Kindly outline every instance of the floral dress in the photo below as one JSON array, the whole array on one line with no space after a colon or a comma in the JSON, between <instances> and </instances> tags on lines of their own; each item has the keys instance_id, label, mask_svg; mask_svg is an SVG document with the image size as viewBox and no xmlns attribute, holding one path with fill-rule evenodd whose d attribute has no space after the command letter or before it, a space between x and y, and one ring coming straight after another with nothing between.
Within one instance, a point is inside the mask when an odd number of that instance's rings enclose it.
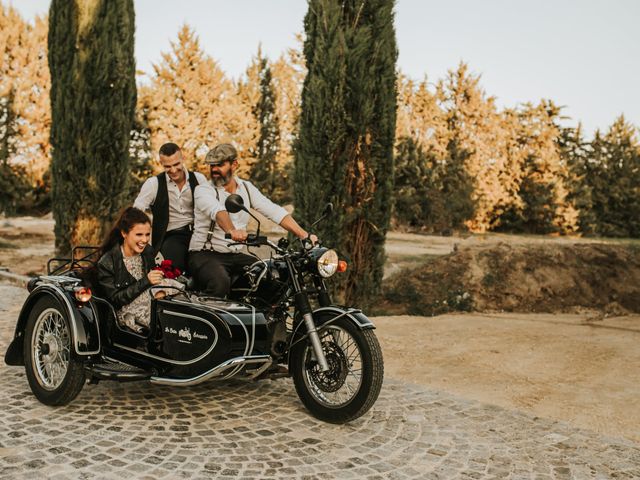
<instances>
[{"instance_id":1,"label":"floral dress","mask_svg":"<svg viewBox=\"0 0 640 480\"><path fill-rule=\"evenodd\" d=\"M124 306L116 312L119 324L136 332L140 333L149 328L151 313L151 292L148 288L130 303ZM142 279L145 275L143 260L140 254L127 257L123 253L123 260L126 268L131 275L137 280ZM184 287L180 282L170 279L164 279L161 285L183 289ZM175 293L175 290L172 292L159 289L153 289L156 294L161 292L168 293Z\"/></svg>"},{"instance_id":2,"label":"floral dress","mask_svg":"<svg viewBox=\"0 0 640 480\"><path fill-rule=\"evenodd\" d=\"M137 332L142 332L144 328L149 328L150 316L151 298L150 291L146 290L137 297L130 303L122 307L117 313L118 320L119 324ZM142 256L138 254L128 257L123 254L123 260L126 268L131 275L137 280L142 279L145 274Z\"/></svg>"}]
</instances>

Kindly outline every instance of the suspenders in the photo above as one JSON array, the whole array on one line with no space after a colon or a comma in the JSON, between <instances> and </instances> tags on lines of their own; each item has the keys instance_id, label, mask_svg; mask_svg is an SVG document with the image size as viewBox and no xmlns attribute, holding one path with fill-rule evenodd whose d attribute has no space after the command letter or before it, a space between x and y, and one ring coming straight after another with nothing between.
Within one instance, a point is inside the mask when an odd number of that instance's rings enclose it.
<instances>
[{"instance_id":1,"label":"suspenders","mask_svg":"<svg viewBox=\"0 0 640 480\"><path fill-rule=\"evenodd\" d=\"M214 251L212 241L213 235L216 223L214 219L212 219L209 228L206 240L205 241L202 250ZM249 202L248 208L251 208L252 204L251 196L248 188L245 182L241 182L241 184L244 188L248 198ZM216 187L216 196L219 203L220 197L218 189Z\"/></svg>"}]
</instances>

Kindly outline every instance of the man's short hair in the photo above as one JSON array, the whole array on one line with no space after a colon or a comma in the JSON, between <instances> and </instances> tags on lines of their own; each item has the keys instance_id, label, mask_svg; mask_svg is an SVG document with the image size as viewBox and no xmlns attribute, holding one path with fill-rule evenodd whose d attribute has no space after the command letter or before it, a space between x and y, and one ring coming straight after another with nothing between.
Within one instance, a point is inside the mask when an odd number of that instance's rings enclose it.
<instances>
[{"instance_id":1,"label":"man's short hair","mask_svg":"<svg viewBox=\"0 0 640 480\"><path fill-rule=\"evenodd\" d=\"M171 143L166 143L161 146L159 151L159 155L169 157L173 155L177 152L180 151L180 147L177 144L169 142Z\"/></svg>"}]
</instances>

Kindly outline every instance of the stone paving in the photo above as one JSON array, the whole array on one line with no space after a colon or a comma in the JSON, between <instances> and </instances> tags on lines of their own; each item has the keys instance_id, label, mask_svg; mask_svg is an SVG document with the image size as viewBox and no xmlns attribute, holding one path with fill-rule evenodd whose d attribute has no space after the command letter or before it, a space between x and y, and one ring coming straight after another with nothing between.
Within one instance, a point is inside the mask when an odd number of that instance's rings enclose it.
<instances>
[{"instance_id":1,"label":"stone paving","mask_svg":"<svg viewBox=\"0 0 640 480\"><path fill-rule=\"evenodd\" d=\"M298 399L290 379L243 382L210 383L188 388L154 386L146 383L86 385L78 398L67 407L50 408L38 403L30 392L23 369L2 364L0 368L0 479L90 479L221 478L396 479L414 478L435 479L640 479L640 445L621 439L609 438L562 423L467 400L438 391L416 387L388 379L376 404L368 414L348 425L335 426L311 418ZM6 350L25 291L12 286L0 285L0 355Z\"/></svg>"}]
</instances>

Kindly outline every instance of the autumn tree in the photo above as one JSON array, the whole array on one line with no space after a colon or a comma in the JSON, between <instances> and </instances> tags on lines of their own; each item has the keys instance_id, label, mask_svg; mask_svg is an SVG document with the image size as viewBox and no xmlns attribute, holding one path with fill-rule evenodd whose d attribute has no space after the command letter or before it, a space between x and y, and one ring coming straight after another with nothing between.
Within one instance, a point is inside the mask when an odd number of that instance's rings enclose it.
<instances>
[{"instance_id":1,"label":"autumn tree","mask_svg":"<svg viewBox=\"0 0 640 480\"><path fill-rule=\"evenodd\" d=\"M337 207L336 214L319 229L320 236L350 257L351 265L344 282L344 298L347 303L368 304L378 292L382 278L384 259L384 244L390 218L393 183L393 153L396 117L396 81L395 66L397 54L393 21L393 0L357 1L311 0L305 20L306 37L304 51L308 73L303 86L299 140L295 150L295 202L297 215L308 225L320 212L321 204L331 200Z\"/></svg>"},{"instance_id":2,"label":"autumn tree","mask_svg":"<svg viewBox=\"0 0 640 480\"><path fill-rule=\"evenodd\" d=\"M129 176L129 144L136 102L134 46L134 9L132 0L98 0L91 2L53 0L49 11L49 66L51 74L51 107L52 113L51 144L53 148L52 168L53 182L52 196L57 250L67 253L73 245L99 244L114 215L124 204Z\"/></svg>"},{"instance_id":3,"label":"autumn tree","mask_svg":"<svg viewBox=\"0 0 640 480\"><path fill-rule=\"evenodd\" d=\"M535 106L528 103L521 106L513 112L519 125L516 132L517 148L510 150L513 165L520 177L517 195L519 200L511 209L506 211L502 218L503 229L533 233L571 233L577 231L578 214L568 197L569 191L567 185L569 174L568 166L561 157L560 144L560 128L558 124L561 109L551 102L543 100Z\"/></svg>"},{"instance_id":4,"label":"autumn tree","mask_svg":"<svg viewBox=\"0 0 640 480\"><path fill-rule=\"evenodd\" d=\"M154 65L150 83L141 88L140 93L148 107L148 124L150 129L152 149L155 155L162 144L171 141L181 146L189 169L197 167L209 149L221 142L232 142L237 148L241 158L246 158L257 137L257 128L249 107L242 103L237 93L237 85L228 79L218 64L201 49L198 37L186 23L179 32L177 41L171 43L171 52L162 53L162 62ZM241 162L241 174L247 174L248 166Z\"/></svg>"},{"instance_id":5,"label":"autumn tree","mask_svg":"<svg viewBox=\"0 0 640 480\"><path fill-rule=\"evenodd\" d=\"M8 95L0 97L0 213L11 215L19 212L20 199L29 192L30 186L27 181L23 166L17 165L12 165L9 160L12 158L15 150L15 141L16 137L14 129L15 125L15 116L12 103L13 99L12 91Z\"/></svg>"},{"instance_id":6,"label":"autumn tree","mask_svg":"<svg viewBox=\"0 0 640 480\"><path fill-rule=\"evenodd\" d=\"M499 223L504 206L512 204L515 194L517 179L512 176L512 168L505 153L508 142L507 135L501 124L502 118L495 105L495 97L488 97L480 85L480 77L470 73L467 65L462 63L454 70L449 71L446 78L438 82L437 95L440 104L445 113L448 133L447 142L447 156L445 160L446 175L452 175L450 192L451 198L446 205L457 205L457 209L471 213L464 223L472 231L480 232L494 229ZM456 220L454 227L458 227Z\"/></svg>"},{"instance_id":7,"label":"autumn tree","mask_svg":"<svg viewBox=\"0 0 640 480\"><path fill-rule=\"evenodd\" d=\"M6 151L7 156L3 161L6 168L20 175L20 194L15 198L14 213L35 213L49 207L49 192L50 184L48 170L50 161L49 142L50 116L49 95L50 83L47 59L47 20L37 16L32 23L25 22L12 7L5 7L0 4L0 97L5 98L4 107L10 105L11 110L5 120L10 119L11 124L8 131L12 135L4 140L11 142L11 150ZM28 184L26 191L21 187Z\"/></svg>"}]
</instances>

